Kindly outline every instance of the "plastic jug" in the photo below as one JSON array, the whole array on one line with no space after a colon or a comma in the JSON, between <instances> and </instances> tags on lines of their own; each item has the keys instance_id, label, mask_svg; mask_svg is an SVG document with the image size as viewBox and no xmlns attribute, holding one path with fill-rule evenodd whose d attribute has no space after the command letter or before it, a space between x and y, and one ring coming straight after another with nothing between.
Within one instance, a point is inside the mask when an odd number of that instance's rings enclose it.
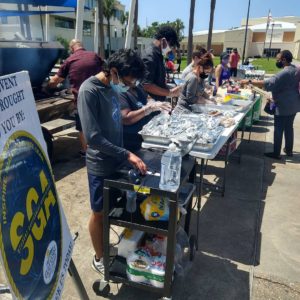
<instances>
[{"instance_id":1,"label":"plastic jug","mask_svg":"<svg viewBox=\"0 0 300 300\"><path fill-rule=\"evenodd\" d=\"M180 151L179 151L174 143L170 143L168 150L162 155L161 162L161 174L160 183L159 185L160 189L173 192L177 190L180 184L181 167L182 159Z\"/></svg>"}]
</instances>

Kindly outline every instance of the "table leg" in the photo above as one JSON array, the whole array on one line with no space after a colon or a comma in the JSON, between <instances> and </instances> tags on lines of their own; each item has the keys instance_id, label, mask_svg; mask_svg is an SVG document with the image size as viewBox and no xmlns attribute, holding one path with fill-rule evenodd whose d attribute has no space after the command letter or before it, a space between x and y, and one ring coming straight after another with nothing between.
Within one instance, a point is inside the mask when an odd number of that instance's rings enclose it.
<instances>
[{"instance_id":1,"label":"table leg","mask_svg":"<svg viewBox=\"0 0 300 300\"><path fill-rule=\"evenodd\" d=\"M197 239L196 248L198 252L199 246L199 231L200 213L201 205L203 186L203 177L204 173L205 161L202 157L201 159L200 170L200 179L197 198Z\"/></svg>"}]
</instances>

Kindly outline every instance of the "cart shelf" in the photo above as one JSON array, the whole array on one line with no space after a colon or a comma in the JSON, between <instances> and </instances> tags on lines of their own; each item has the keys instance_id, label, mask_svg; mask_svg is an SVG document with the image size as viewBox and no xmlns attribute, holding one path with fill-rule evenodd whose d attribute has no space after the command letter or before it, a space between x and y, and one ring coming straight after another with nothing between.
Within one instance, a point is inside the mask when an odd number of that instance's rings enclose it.
<instances>
[{"instance_id":1,"label":"cart shelf","mask_svg":"<svg viewBox=\"0 0 300 300\"><path fill-rule=\"evenodd\" d=\"M163 289L163 288L154 287L154 286L144 283L132 282L134 281L129 280L126 273L126 268L127 264L125 258L119 256L115 256L110 266L109 270L109 274L110 280L114 281L114 282L126 284L135 287L143 289L149 291L153 292L162 293Z\"/></svg>"}]
</instances>

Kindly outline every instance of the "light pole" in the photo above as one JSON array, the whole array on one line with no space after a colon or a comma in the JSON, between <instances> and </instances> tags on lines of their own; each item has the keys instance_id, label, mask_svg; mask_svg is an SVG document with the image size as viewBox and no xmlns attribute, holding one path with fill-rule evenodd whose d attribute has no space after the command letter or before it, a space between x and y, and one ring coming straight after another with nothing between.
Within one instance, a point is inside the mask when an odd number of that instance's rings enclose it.
<instances>
[{"instance_id":1,"label":"light pole","mask_svg":"<svg viewBox=\"0 0 300 300\"><path fill-rule=\"evenodd\" d=\"M251 0L249 0L248 5L247 15L246 24L245 35L244 40L244 44L242 58L242 64L244 64L245 60L245 52L247 39L248 27L249 18L250 8Z\"/></svg>"},{"instance_id":2,"label":"light pole","mask_svg":"<svg viewBox=\"0 0 300 300\"><path fill-rule=\"evenodd\" d=\"M271 48L273 35L273 31L274 29L275 23L272 23L271 25L272 27L270 41L268 55L268 60L269 60L271 52Z\"/></svg>"}]
</instances>

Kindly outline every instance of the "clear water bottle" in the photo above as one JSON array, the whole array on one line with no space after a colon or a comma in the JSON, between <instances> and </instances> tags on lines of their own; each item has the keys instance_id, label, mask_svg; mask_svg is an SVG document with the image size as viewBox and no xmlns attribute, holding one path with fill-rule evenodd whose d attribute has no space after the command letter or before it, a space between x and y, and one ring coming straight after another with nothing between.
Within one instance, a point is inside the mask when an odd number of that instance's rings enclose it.
<instances>
[{"instance_id":1,"label":"clear water bottle","mask_svg":"<svg viewBox=\"0 0 300 300\"><path fill-rule=\"evenodd\" d=\"M134 213L136 210L136 205L137 193L134 191L126 191L126 200L127 198L126 207L126 211L130 213Z\"/></svg>"},{"instance_id":2,"label":"clear water bottle","mask_svg":"<svg viewBox=\"0 0 300 300\"><path fill-rule=\"evenodd\" d=\"M180 151L179 151L174 143L170 143L168 150L162 155L161 162L161 175L159 187L163 190L171 191L173 192L177 190L180 184L181 167L182 159Z\"/></svg>"}]
</instances>

